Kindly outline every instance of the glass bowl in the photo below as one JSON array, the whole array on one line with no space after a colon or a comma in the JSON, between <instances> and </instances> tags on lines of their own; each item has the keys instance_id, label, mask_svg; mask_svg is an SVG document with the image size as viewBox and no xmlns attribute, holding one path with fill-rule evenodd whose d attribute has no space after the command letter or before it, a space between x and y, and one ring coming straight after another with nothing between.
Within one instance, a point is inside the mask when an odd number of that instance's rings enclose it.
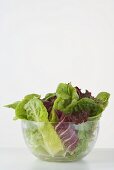
<instances>
[{"instance_id":1,"label":"glass bowl","mask_svg":"<svg viewBox=\"0 0 114 170\"><path fill-rule=\"evenodd\" d=\"M71 122L62 122L60 126L56 123L46 122L39 122L24 120L22 120L22 129L25 141L28 147L33 154L37 157L43 160L58 162L62 162L75 161L80 159L84 157L91 151L94 146L97 139L99 128L99 121L97 120L84 122L80 124L76 125L75 123Z\"/></svg>"}]
</instances>

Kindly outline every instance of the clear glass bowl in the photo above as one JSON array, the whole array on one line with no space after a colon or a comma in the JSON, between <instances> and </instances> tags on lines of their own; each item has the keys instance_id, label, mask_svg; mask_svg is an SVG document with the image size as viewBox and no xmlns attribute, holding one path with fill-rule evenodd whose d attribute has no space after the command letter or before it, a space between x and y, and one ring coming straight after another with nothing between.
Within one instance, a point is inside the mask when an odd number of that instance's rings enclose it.
<instances>
[{"instance_id":1,"label":"clear glass bowl","mask_svg":"<svg viewBox=\"0 0 114 170\"><path fill-rule=\"evenodd\" d=\"M22 120L22 129L24 136L25 141L28 147L33 154L37 157L43 160L59 162L63 162L74 161L78 160L86 156L92 149L97 139L99 128L99 120L89 121L76 125L75 123L71 122L63 122L59 129L56 124L57 123L50 123L30 121L26 120ZM56 143L54 140L52 132L48 128L49 125L53 130L61 142L63 147L63 149L59 151L57 151ZM45 130L41 131L41 129L42 128ZM61 133L58 132L62 131L61 132Z\"/></svg>"}]
</instances>

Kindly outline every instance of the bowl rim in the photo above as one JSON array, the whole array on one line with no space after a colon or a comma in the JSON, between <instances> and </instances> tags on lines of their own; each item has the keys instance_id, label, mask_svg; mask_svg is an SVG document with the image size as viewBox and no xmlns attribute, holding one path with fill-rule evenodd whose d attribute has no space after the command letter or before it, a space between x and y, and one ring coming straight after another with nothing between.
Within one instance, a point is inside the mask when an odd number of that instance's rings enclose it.
<instances>
[{"instance_id":1,"label":"bowl rim","mask_svg":"<svg viewBox=\"0 0 114 170\"><path fill-rule=\"evenodd\" d=\"M46 121L48 122L44 121L37 121L39 122L36 121L24 119L21 119L21 122L29 122L37 124L37 123L41 124L42 123L46 123L44 124L49 123L54 124L58 123L57 124L62 122L56 122ZM68 124L73 124L78 125L78 126L82 124L86 124L90 122L99 122L99 119L93 119L95 120L90 120L84 121L80 123L76 124L76 122L71 121L73 122L63 122L61 123Z\"/></svg>"}]
</instances>

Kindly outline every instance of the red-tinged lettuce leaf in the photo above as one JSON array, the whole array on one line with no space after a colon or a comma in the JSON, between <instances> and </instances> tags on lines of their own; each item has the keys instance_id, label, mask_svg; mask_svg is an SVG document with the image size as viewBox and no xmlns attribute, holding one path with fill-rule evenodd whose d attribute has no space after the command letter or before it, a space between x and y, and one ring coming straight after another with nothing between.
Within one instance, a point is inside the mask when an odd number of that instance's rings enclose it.
<instances>
[{"instance_id":1,"label":"red-tinged lettuce leaf","mask_svg":"<svg viewBox=\"0 0 114 170\"><path fill-rule=\"evenodd\" d=\"M77 112L75 112L70 115L66 115L62 112L58 110L56 110L56 113L59 121L62 121L64 118L64 122L72 122L76 124L81 124L79 123L86 122L88 120L88 116L89 116L88 112L83 111Z\"/></svg>"},{"instance_id":2,"label":"red-tinged lettuce leaf","mask_svg":"<svg viewBox=\"0 0 114 170\"><path fill-rule=\"evenodd\" d=\"M44 98L44 100L48 100L49 101L56 97L56 93L47 93Z\"/></svg>"},{"instance_id":3,"label":"red-tinged lettuce leaf","mask_svg":"<svg viewBox=\"0 0 114 170\"><path fill-rule=\"evenodd\" d=\"M42 100L43 103L47 110L49 114L50 117L50 113L52 109L54 102L56 98L57 97L53 94L54 95L47 95L47 97L43 99Z\"/></svg>"},{"instance_id":4,"label":"red-tinged lettuce leaf","mask_svg":"<svg viewBox=\"0 0 114 170\"><path fill-rule=\"evenodd\" d=\"M53 105L52 102L48 101L43 101L43 103L46 108L49 114L51 112L52 106Z\"/></svg>"},{"instance_id":5,"label":"red-tinged lettuce leaf","mask_svg":"<svg viewBox=\"0 0 114 170\"><path fill-rule=\"evenodd\" d=\"M73 124L66 122L64 122L65 118L65 116L55 127L55 129L62 142L64 145L64 147L66 151L66 153L69 152L69 153L73 153L73 152L76 148L78 141L78 136L77 134L74 126L71 125Z\"/></svg>"},{"instance_id":6,"label":"red-tinged lettuce leaf","mask_svg":"<svg viewBox=\"0 0 114 170\"><path fill-rule=\"evenodd\" d=\"M85 98L94 98L91 93L91 91L90 93L87 89L85 92L86 93L82 93L80 88L78 88L77 86L75 87L79 96L79 99L87 97Z\"/></svg>"}]
</instances>

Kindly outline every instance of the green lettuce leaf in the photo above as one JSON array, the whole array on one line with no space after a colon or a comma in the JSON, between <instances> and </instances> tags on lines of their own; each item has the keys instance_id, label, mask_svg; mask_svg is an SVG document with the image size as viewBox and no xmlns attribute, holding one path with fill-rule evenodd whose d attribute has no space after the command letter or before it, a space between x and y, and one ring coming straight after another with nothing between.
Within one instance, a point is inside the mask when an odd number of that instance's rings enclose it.
<instances>
[{"instance_id":1,"label":"green lettuce leaf","mask_svg":"<svg viewBox=\"0 0 114 170\"><path fill-rule=\"evenodd\" d=\"M62 111L66 114L70 114L69 113L71 114L74 110L75 105L77 104L77 99L78 101L79 97L77 93L75 88L69 83L69 84L60 83L58 86L56 91L57 99L55 100L53 108L56 110L58 110Z\"/></svg>"},{"instance_id":2,"label":"green lettuce leaf","mask_svg":"<svg viewBox=\"0 0 114 170\"><path fill-rule=\"evenodd\" d=\"M27 116L27 119L30 120L38 122L40 121L43 122L47 122L48 120L48 113L46 107L44 106L42 101L36 97L33 97L32 99L27 102L24 106L25 111Z\"/></svg>"},{"instance_id":3,"label":"green lettuce leaf","mask_svg":"<svg viewBox=\"0 0 114 170\"><path fill-rule=\"evenodd\" d=\"M47 100L57 95L55 94L57 93L49 93L47 94L46 94L44 99Z\"/></svg>"},{"instance_id":4,"label":"green lettuce leaf","mask_svg":"<svg viewBox=\"0 0 114 170\"><path fill-rule=\"evenodd\" d=\"M97 128L99 121L97 120L93 121L90 121L80 124L78 130L78 138L79 140L76 148L73 154L71 156L68 152L66 155L66 156L68 159L69 160L74 160L79 159L88 153L91 146L94 142L94 135L95 135L94 133Z\"/></svg>"},{"instance_id":5,"label":"green lettuce leaf","mask_svg":"<svg viewBox=\"0 0 114 170\"><path fill-rule=\"evenodd\" d=\"M39 128L39 130L42 135L46 150L47 150L47 152L53 156L57 154L59 152L64 150L63 145L60 138L59 137L53 126L52 126L50 122L46 122L48 123L44 123L44 125Z\"/></svg>"},{"instance_id":6,"label":"green lettuce leaf","mask_svg":"<svg viewBox=\"0 0 114 170\"><path fill-rule=\"evenodd\" d=\"M38 125L37 122L33 122L25 120L22 121L22 126L25 126L26 124L26 128L23 128L24 135L26 140L27 140L27 142L29 145L33 153L34 151L35 155L44 155L42 154L48 155L48 151L47 153L44 143L43 138L40 132L39 131Z\"/></svg>"},{"instance_id":7,"label":"green lettuce leaf","mask_svg":"<svg viewBox=\"0 0 114 170\"><path fill-rule=\"evenodd\" d=\"M98 121L102 115L102 113L99 114L94 116L88 117L88 121Z\"/></svg>"},{"instance_id":8,"label":"green lettuce leaf","mask_svg":"<svg viewBox=\"0 0 114 170\"><path fill-rule=\"evenodd\" d=\"M102 113L103 109L102 105L100 105L93 100L94 99L87 98L84 98L80 99L77 103L76 108L75 106L75 111L87 111L85 112L89 113L90 118L92 116L100 115L98 114Z\"/></svg>"},{"instance_id":9,"label":"green lettuce leaf","mask_svg":"<svg viewBox=\"0 0 114 170\"><path fill-rule=\"evenodd\" d=\"M5 105L5 107L9 108L16 109L17 106L20 102L21 101L17 101L13 103L8 105Z\"/></svg>"},{"instance_id":10,"label":"green lettuce leaf","mask_svg":"<svg viewBox=\"0 0 114 170\"><path fill-rule=\"evenodd\" d=\"M20 101L15 110L16 119L28 119L27 116L26 110L24 109L24 105L35 96L35 97L40 98L40 95L36 94L29 94L28 96L27 94L21 102Z\"/></svg>"},{"instance_id":11,"label":"green lettuce leaf","mask_svg":"<svg viewBox=\"0 0 114 170\"><path fill-rule=\"evenodd\" d=\"M102 105L103 109L105 109L108 104L108 101L110 97L110 94L106 92L101 92L97 95L96 99L98 103Z\"/></svg>"},{"instance_id":12,"label":"green lettuce leaf","mask_svg":"<svg viewBox=\"0 0 114 170\"><path fill-rule=\"evenodd\" d=\"M55 123L59 122L58 121L58 118L56 113L54 109L52 109L49 117L49 121Z\"/></svg>"},{"instance_id":13,"label":"green lettuce leaf","mask_svg":"<svg viewBox=\"0 0 114 170\"><path fill-rule=\"evenodd\" d=\"M38 127L41 134L42 135L46 150L49 151L47 152L53 156L58 153L58 152L63 150L63 144L62 144L60 139L57 133L52 125L48 120L48 113L44 105L43 106L43 102L39 99L35 97L34 98L30 100L26 105L25 103L24 109L26 110L27 114L27 118L31 120L33 120L37 122L41 122L41 126Z\"/></svg>"}]
</instances>

